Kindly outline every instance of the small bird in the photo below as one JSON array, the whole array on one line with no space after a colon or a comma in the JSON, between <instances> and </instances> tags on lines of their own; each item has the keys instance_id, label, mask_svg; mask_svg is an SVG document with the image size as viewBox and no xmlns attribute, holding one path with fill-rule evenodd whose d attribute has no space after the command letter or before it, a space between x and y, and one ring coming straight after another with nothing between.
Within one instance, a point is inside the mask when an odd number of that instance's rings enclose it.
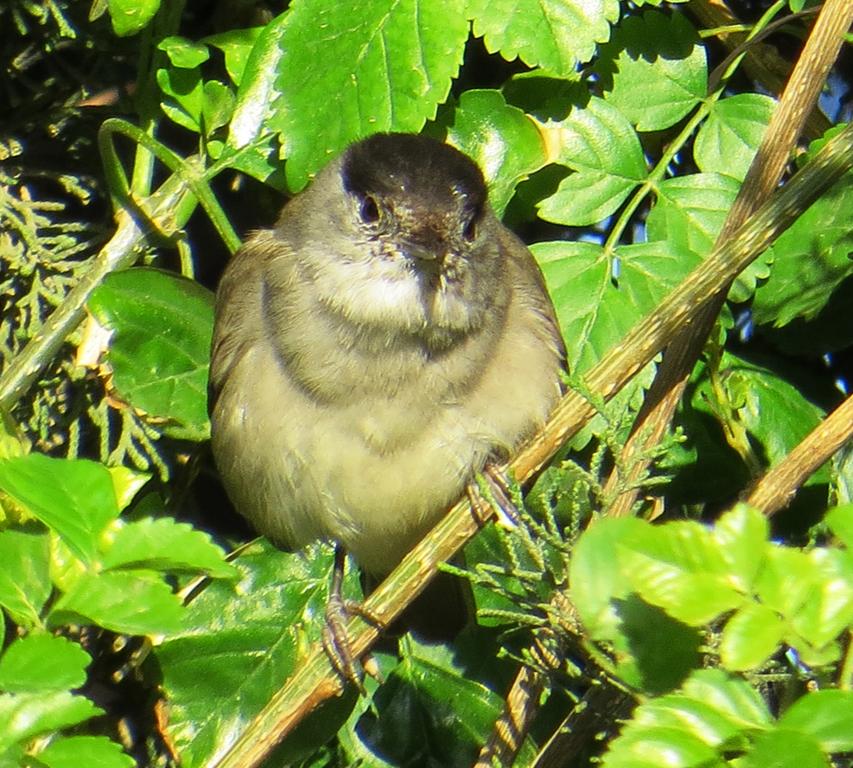
<instances>
[{"instance_id":1,"label":"small bird","mask_svg":"<svg viewBox=\"0 0 853 768\"><path fill-rule=\"evenodd\" d=\"M379 133L353 144L322 170L309 187L286 204L274 228L253 233L227 266L217 292L210 376L212 447L224 485L238 512L273 541L297 547L319 537L342 545L369 575L386 576L435 523L491 458L505 457L542 426L560 395L565 349L540 270L526 246L498 220L489 205L483 174L472 160L453 147L422 135Z\"/></svg>"}]
</instances>

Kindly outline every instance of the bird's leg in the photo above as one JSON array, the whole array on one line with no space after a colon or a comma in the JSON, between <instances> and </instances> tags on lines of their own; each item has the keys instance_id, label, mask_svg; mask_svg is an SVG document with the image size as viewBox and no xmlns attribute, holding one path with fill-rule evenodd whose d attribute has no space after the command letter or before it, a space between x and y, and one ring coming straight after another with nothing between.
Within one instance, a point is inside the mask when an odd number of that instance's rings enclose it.
<instances>
[{"instance_id":1,"label":"bird's leg","mask_svg":"<svg viewBox=\"0 0 853 768\"><path fill-rule=\"evenodd\" d=\"M362 694L366 694L363 682L365 668L354 656L346 626L347 619L356 614L380 629L384 629L383 623L374 615L367 611L361 603L345 599L342 592L346 553L341 545L336 544L332 580L325 610L325 622L322 636L323 648L331 664L343 679L354 684Z\"/></svg>"}]
</instances>

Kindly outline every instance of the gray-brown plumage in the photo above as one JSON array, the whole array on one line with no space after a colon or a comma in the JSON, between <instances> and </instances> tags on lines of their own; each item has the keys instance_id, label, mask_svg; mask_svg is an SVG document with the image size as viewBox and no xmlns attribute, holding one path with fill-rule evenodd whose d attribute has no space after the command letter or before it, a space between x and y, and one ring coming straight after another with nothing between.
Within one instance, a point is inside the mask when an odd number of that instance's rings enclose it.
<instances>
[{"instance_id":1,"label":"gray-brown plumage","mask_svg":"<svg viewBox=\"0 0 853 768\"><path fill-rule=\"evenodd\" d=\"M320 536L340 542L371 574L387 574L439 518L491 455L508 454L542 425L559 397L563 345L540 272L526 246L497 220L488 204L482 173L468 157L446 145L420 135L378 134L353 145L320 172L311 186L286 205L275 228L255 233L229 263L218 290L211 368L212 448L226 488L238 511L272 540L298 546Z\"/></svg>"}]
</instances>

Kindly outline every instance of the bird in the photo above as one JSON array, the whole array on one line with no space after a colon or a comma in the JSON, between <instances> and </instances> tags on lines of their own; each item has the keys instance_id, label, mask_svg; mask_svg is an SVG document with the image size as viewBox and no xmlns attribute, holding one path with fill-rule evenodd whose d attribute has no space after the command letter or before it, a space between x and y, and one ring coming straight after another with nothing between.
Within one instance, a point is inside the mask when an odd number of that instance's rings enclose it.
<instances>
[{"instance_id":1,"label":"bird","mask_svg":"<svg viewBox=\"0 0 853 768\"><path fill-rule=\"evenodd\" d=\"M538 265L524 243L498 220L489 203L483 172L469 156L440 140L417 134L377 133L352 144L320 171L306 189L286 203L275 226L254 232L226 266L216 294L209 391L213 455L225 488L237 511L275 543L295 548L323 538L345 549L368 575L386 576L429 530L488 462L507 457L543 425L561 395L566 353L555 312Z\"/></svg>"}]
</instances>

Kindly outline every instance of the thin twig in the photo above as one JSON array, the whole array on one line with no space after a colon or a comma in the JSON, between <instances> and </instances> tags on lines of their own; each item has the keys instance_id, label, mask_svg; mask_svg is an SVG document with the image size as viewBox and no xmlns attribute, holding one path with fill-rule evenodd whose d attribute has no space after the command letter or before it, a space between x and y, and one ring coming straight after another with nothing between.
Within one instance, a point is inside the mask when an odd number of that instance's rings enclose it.
<instances>
[{"instance_id":1,"label":"thin twig","mask_svg":"<svg viewBox=\"0 0 853 768\"><path fill-rule=\"evenodd\" d=\"M748 494L746 502L770 516L785 508L805 480L827 461L853 437L853 396L849 396L839 407L828 416L781 461L763 476Z\"/></svg>"}]
</instances>

